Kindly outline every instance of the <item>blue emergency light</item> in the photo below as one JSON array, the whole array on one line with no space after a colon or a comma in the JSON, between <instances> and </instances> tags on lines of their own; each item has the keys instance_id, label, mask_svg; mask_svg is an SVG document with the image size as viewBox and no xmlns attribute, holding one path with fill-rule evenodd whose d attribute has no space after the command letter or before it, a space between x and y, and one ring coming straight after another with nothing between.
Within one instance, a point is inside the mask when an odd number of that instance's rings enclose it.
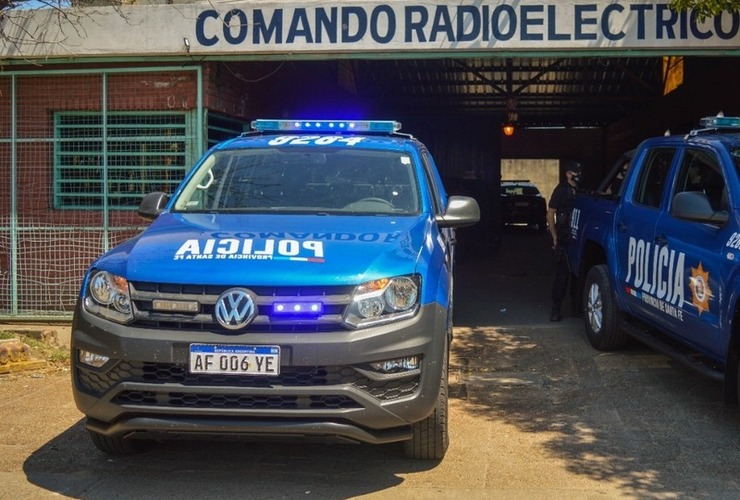
<instances>
[{"instance_id":1,"label":"blue emergency light","mask_svg":"<svg viewBox=\"0 0 740 500\"><path fill-rule=\"evenodd\" d=\"M740 128L740 117L708 116L710 117L705 117L700 120L700 126L707 128Z\"/></svg>"},{"instance_id":2,"label":"blue emergency light","mask_svg":"<svg viewBox=\"0 0 740 500\"><path fill-rule=\"evenodd\" d=\"M252 129L261 132L308 132L373 133L394 133L401 129L401 123L396 121L384 120L352 120L348 121L340 120L288 120L258 119L251 122Z\"/></svg>"},{"instance_id":3,"label":"blue emergency light","mask_svg":"<svg viewBox=\"0 0 740 500\"><path fill-rule=\"evenodd\" d=\"M323 312L323 303L319 302L301 302L292 301L288 302L275 302L273 305L272 312L273 316L320 316Z\"/></svg>"}]
</instances>

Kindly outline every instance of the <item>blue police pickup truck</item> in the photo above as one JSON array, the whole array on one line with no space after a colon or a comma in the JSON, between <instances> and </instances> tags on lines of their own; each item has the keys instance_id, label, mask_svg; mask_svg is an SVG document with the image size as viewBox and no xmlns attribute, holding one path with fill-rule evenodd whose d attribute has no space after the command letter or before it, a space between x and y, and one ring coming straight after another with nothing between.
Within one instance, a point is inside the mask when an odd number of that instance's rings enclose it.
<instances>
[{"instance_id":1,"label":"blue police pickup truck","mask_svg":"<svg viewBox=\"0 0 740 500\"><path fill-rule=\"evenodd\" d=\"M215 146L194 166L171 197L161 192L145 196L138 213L153 222L145 231L96 259L84 278L72 325L72 383L76 405L86 416L86 427L96 447L109 454L133 454L156 439L218 436L318 436L370 443L404 442L406 456L419 459L442 459L448 446L447 383L452 324L454 229L478 222L480 209L473 198L447 195L429 150L412 136L399 133L400 123L389 121L353 121L255 120L254 131Z\"/></svg>"},{"instance_id":2,"label":"blue police pickup truck","mask_svg":"<svg viewBox=\"0 0 740 500\"><path fill-rule=\"evenodd\" d=\"M724 382L725 400L737 405L740 388L740 166L740 118L720 116L703 118L699 128L684 136L667 136L648 139L618 162L595 192L577 196L571 222L573 240L569 250L570 264L582 286L586 335L593 347L602 351L621 348L629 337L633 337L701 372Z\"/></svg>"}]
</instances>

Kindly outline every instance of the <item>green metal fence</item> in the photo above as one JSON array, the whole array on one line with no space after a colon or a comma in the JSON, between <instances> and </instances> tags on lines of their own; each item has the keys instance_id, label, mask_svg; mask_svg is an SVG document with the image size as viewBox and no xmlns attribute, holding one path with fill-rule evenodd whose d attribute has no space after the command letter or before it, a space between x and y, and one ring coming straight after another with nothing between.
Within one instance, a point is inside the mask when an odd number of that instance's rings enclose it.
<instances>
[{"instance_id":1,"label":"green metal fence","mask_svg":"<svg viewBox=\"0 0 740 500\"><path fill-rule=\"evenodd\" d=\"M172 192L186 171L202 153L206 144L201 69L197 67L157 67L66 71L62 70L11 71L0 74L0 194L0 311L0 319L63 320L71 316L84 271L98 255L141 231L144 222L136 215L136 208L144 194L155 190Z\"/></svg>"}]
</instances>

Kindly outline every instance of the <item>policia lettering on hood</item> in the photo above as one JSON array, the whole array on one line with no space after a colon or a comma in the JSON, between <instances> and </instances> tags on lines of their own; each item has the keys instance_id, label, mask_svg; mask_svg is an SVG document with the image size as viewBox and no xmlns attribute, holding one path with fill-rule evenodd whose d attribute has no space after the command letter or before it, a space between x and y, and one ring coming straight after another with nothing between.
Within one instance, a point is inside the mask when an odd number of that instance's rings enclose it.
<instances>
[{"instance_id":1,"label":"policia lettering on hood","mask_svg":"<svg viewBox=\"0 0 740 500\"><path fill-rule=\"evenodd\" d=\"M683 307L684 299L684 272L685 254L661 245L656 245L641 239L630 237L628 245L628 257L626 282L634 288L650 294L679 308Z\"/></svg>"},{"instance_id":2,"label":"policia lettering on hood","mask_svg":"<svg viewBox=\"0 0 740 500\"><path fill-rule=\"evenodd\" d=\"M173 260L189 260L229 258L270 259L276 256L285 257L303 257L311 259L323 259L324 255L323 243L319 241L299 241L291 239L269 239L261 240L230 238L215 239L211 238L206 240L190 239L184 242L176 252Z\"/></svg>"}]
</instances>

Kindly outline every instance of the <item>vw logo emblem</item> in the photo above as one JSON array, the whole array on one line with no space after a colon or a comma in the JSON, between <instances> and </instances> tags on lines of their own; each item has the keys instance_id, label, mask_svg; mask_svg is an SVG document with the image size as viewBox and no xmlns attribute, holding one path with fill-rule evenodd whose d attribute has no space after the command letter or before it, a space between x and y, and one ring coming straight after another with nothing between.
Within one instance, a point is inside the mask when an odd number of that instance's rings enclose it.
<instances>
[{"instance_id":1,"label":"vw logo emblem","mask_svg":"<svg viewBox=\"0 0 740 500\"><path fill-rule=\"evenodd\" d=\"M216 302L214 314L218 323L225 328L231 330L237 330L245 327L253 320L256 315L256 308L253 300L248 292L243 289L234 288L226 291L220 295Z\"/></svg>"}]
</instances>

